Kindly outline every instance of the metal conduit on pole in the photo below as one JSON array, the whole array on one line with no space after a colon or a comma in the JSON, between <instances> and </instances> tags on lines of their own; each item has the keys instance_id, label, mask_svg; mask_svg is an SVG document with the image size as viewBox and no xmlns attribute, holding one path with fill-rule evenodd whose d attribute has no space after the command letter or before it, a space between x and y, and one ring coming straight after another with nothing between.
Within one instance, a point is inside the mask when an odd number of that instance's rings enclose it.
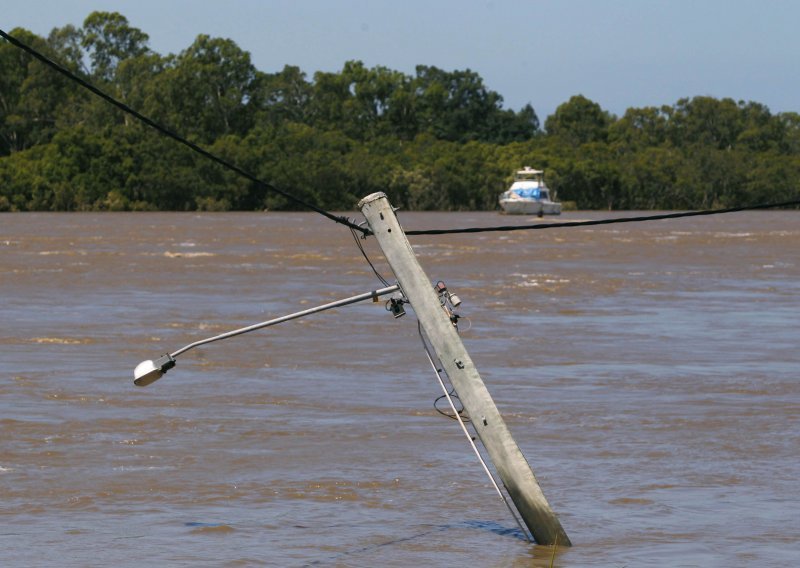
<instances>
[{"instance_id":1,"label":"metal conduit on pole","mask_svg":"<svg viewBox=\"0 0 800 568\"><path fill-rule=\"evenodd\" d=\"M570 541L554 512L550 507L529 465L512 436L482 380L450 319L443 309L431 281L420 266L385 194L379 191L361 200L358 205L394 273L403 292L410 302L435 352L471 419L477 435L484 446L511 498L529 530L538 544L570 546Z\"/></svg>"}]
</instances>

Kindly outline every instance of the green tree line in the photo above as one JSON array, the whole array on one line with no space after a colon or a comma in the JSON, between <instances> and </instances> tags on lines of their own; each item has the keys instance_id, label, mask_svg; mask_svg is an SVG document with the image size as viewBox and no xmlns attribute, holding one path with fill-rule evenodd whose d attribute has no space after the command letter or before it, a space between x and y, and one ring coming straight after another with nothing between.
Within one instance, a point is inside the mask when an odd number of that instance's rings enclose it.
<instances>
[{"instance_id":1,"label":"green tree line","mask_svg":"<svg viewBox=\"0 0 800 568\"><path fill-rule=\"evenodd\" d=\"M527 165L542 169L560 198L582 209L691 209L735 206L796 199L800 180L800 115L793 112L773 114L763 104L702 96L682 99L671 105L629 109L619 118L580 94L572 97L542 123L530 103L518 111L503 108L503 96L487 88L478 73L419 65L413 75L349 60L339 72L316 72L311 78L291 64L272 74L256 69L247 53L230 40L201 35L179 54L159 55L148 47L149 37L119 13L92 12L80 28L70 25L53 29L45 39L19 27L10 34L160 124L286 192L330 210L350 210L363 195L383 190L395 204L409 210L493 210L513 171ZM0 43L0 211L171 210L225 210L292 209L294 203L224 169L145 126L3 39Z\"/></svg>"}]
</instances>

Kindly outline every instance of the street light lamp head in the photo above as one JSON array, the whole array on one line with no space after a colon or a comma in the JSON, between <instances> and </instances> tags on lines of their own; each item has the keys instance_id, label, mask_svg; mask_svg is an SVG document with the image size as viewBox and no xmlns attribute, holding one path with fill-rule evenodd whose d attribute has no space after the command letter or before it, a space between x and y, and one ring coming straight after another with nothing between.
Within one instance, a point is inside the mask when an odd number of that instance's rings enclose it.
<instances>
[{"instance_id":1,"label":"street light lamp head","mask_svg":"<svg viewBox=\"0 0 800 568\"><path fill-rule=\"evenodd\" d=\"M147 386L159 379L170 369L175 366L175 360L170 354L167 354L155 360L147 360L140 363L134 370L134 384L142 387Z\"/></svg>"}]
</instances>

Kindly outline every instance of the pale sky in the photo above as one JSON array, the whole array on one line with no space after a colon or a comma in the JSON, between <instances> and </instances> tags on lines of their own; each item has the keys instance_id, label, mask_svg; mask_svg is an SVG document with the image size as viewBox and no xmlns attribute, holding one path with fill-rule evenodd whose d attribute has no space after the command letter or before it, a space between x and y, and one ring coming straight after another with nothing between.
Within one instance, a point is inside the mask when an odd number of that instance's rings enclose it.
<instances>
[{"instance_id":1,"label":"pale sky","mask_svg":"<svg viewBox=\"0 0 800 568\"><path fill-rule=\"evenodd\" d=\"M680 98L700 95L760 102L774 113L800 110L800 0L481 0L229 0L225 2L178 0L2 0L0 28L7 32L20 26L45 37L52 28L72 24L78 26L94 10L119 12L150 37L149 47L160 54L177 53L191 45L198 33L231 39L249 53L257 69L276 73L286 64L297 65L311 79L315 71L340 71L347 60L362 60L367 67L382 66L412 75L417 64L432 65L449 71L471 69L482 77L487 87L504 96L504 107L516 110L530 102L542 122L573 95L582 94L620 117L628 107L672 105Z\"/></svg>"}]
</instances>

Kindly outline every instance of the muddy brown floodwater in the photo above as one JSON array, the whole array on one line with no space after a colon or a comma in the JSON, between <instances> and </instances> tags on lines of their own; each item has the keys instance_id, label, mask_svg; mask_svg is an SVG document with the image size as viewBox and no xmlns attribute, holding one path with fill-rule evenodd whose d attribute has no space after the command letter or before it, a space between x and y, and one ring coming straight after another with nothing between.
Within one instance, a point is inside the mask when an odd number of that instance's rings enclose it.
<instances>
[{"instance_id":1,"label":"muddy brown floodwater","mask_svg":"<svg viewBox=\"0 0 800 568\"><path fill-rule=\"evenodd\" d=\"M378 302L341 308L195 349L179 357L177 367L146 389L132 385L134 366L202 338L381 287L346 229L312 213L126 214L0 214L0 563L4 566L548 566L554 550L527 543L493 490L455 422L437 414L432 402L441 393L420 344L413 312L396 320ZM766 211L644 223L522 232L410 238L430 278L444 280L461 298L463 341L574 546L555 550L555 566L788 566L800 564L800 212ZM504 218L492 213L399 213L405 229L493 225L537 220ZM373 238L364 247L384 277L393 279ZM574 212L561 220L601 218L609 214Z\"/></svg>"}]
</instances>

